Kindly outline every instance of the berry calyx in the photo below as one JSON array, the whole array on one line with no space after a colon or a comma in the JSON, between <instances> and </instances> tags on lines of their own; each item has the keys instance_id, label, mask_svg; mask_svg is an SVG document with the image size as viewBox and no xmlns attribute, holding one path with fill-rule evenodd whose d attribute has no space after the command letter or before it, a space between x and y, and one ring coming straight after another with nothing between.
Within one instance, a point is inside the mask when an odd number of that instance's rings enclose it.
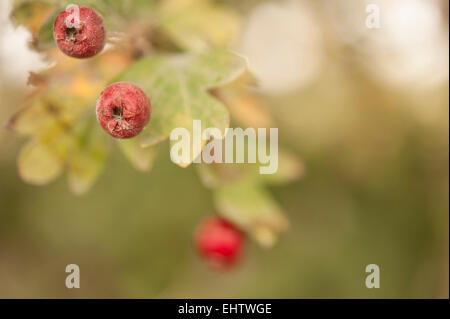
<instances>
[{"instance_id":1,"label":"berry calyx","mask_svg":"<svg viewBox=\"0 0 450 319\"><path fill-rule=\"evenodd\" d=\"M98 12L91 8L82 6L72 6L58 14L54 22L53 31L54 40L61 51L67 55L76 58L88 58L93 56L100 52L103 48L105 43L105 28L102 16Z\"/></svg>"},{"instance_id":2,"label":"berry calyx","mask_svg":"<svg viewBox=\"0 0 450 319\"><path fill-rule=\"evenodd\" d=\"M96 108L97 119L102 128L111 136L122 139L134 137L139 134L149 121L151 114L151 107L150 102L143 90L131 83L125 82L116 82L105 88L101 93L97 101Z\"/></svg>"},{"instance_id":3,"label":"berry calyx","mask_svg":"<svg viewBox=\"0 0 450 319\"><path fill-rule=\"evenodd\" d=\"M243 249L244 241L244 237L241 231L225 220L219 217L210 217L203 221L198 228L195 235L195 244L199 253L213 268L220 269L226 269L234 265L238 261Z\"/></svg>"}]
</instances>

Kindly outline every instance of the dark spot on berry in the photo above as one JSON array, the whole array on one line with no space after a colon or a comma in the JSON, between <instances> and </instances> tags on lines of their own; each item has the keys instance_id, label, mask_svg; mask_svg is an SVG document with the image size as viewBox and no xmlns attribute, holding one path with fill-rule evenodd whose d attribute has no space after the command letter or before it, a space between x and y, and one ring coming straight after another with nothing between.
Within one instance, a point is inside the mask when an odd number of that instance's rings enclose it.
<instances>
[{"instance_id":1,"label":"dark spot on berry","mask_svg":"<svg viewBox=\"0 0 450 319\"><path fill-rule=\"evenodd\" d=\"M115 106L116 107L112 107L112 112L113 116L118 117L122 117L123 115L123 107L119 107Z\"/></svg>"},{"instance_id":2,"label":"dark spot on berry","mask_svg":"<svg viewBox=\"0 0 450 319\"><path fill-rule=\"evenodd\" d=\"M71 28L66 28L65 33L65 40L67 41L76 42L76 38L77 36L80 32L74 27L69 27Z\"/></svg>"}]
</instances>

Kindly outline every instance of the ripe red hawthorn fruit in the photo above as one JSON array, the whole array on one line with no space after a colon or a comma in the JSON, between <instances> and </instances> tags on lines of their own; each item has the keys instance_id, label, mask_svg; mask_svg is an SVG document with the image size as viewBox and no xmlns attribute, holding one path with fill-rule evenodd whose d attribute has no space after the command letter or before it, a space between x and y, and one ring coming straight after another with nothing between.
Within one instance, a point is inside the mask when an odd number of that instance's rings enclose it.
<instances>
[{"instance_id":1,"label":"ripe red hawthorn fruit","mask_svg":"<svg viewBox=\"0 0 450 319\"><path fill-rule=\"evenodd\" d=\"M103 129L110 135L114 137L123 139L127 138L131 138L139 134L149 121L151 113L151 107L150 102L143 90L131 83L125 82L117 82L110 85L103 90L97 100L96 109L97 120Z\"/></svg>"},{"instance_id":2,"label":"ripe red hawthorn fruit","mask_svg":"<svg viewBox=\"0 0 450 319\"><path fill-rule=\"evenodd\" d=\"M56 17L53 28L54 40L61 51L67 55L76 58L88 58L93 56L100 52L103 48L105 43L105 28L102 16L98 12L91 8L82 6L77 6L63 11ZM79 15L79 20L75 17Z\"/></svg>"},{"instance_id":3,"label":"ripe red hawthorn fruit","mask_svg":"<svg viewBox=\"0 0 450 319\"><path fill-rule=\"evenodd\" d=\"M234 265L238 261L243 249L244 241L244 237L242 232L234 226L225 220L219 217L209 217L201 223L196 231L195 238L195 244L199 253L213 268L220 269L227 269Z\"/></svg>"}]
</instances>

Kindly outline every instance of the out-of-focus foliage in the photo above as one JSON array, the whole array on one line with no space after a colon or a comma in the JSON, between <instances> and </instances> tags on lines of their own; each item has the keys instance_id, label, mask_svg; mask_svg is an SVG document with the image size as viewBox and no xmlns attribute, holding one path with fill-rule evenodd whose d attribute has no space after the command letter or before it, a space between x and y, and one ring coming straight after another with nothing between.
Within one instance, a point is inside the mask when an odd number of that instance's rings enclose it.
<instances>
[{"instance_id":1,"label":"out-of-focus foliage","mask_svg":"<svg viewBox=\"0 0 450 319\"><path fill-rule=\"evenodd\" d=\"M108 140L96 123L95 117L92 112L98 93L107 85L107 79L128 65L131 61L126 53L111 50L96 58L87 61L79 61L62 56L60 52L54 50L49 52L49 56L55 61L55 66L39 74L31 74L30 83L37 85L37 89L29 96L22 109L15 114L9 122L9 128L16 132L30 137L30 141L24 146L18 157L19 173L25 181L34 184L45 184L53 180L60 175L67 163L69 184L74 193L83 193L89 189L101 171L106 158ZM109 68L110 63L114 63L115 68Z\"/></svg>"},{"instance_id":2,"label":"out-of-focus foliage","mask_svg":"<svg viewBox=\"0 0 450 319\"><path fill-rule=\"evenodd\" d=\"M160 10L161 22L162 27L167 33L181 48L192 51L201 52L209 49L212 47L227 47L233 39L237 36L240 25L240 21L239 17L235 11L225 6L215 4L214 1L196 0L170 0L161 2Z\"/></svg>"},{"instance_id":3,"label":"out-of-focus foliage","mask_svg":"<svg viewBox=\"0 0 450 319\"><path fill-rule=\"evenodd\" d=\"M28 136L25 142L6 130L0 134L0 297L45 297L264 298L448 298L449 182L448 178L449 116L447 66L438 60L448 49L448 1L409 0L403 1L369 1L382 4L382 10L394 6L402 8L414 18L388 21L399 28L366 29L364 23L366 2L321 0L315 1L205 0L209 7L238 11L231 15L245 19L239 22L238 39L246 28L255 25L248 20L259 6L271 4L269 30L285 30L290 18L309 12L309 19L296 21L300 31L280 33L275 40L282 45L268 48L274 43L267 33L251 38L253 45L266 47L260 66L276 75L270 82L292 90L278 95L261 88L261 79L246 80L244 76L211 92L230 110L231 126L254 127L279 127L280 143L296 157L293 163L281 165L274 180L254 179L257 168L251 165L191 166L183 169L170 162L168 148L156 153L153 147L141 148L135 139L108 148L108 164L104 166L102 176L84 196L73 196L60 178L42 188L32 187L20 181L16 169L17 155L31 149L41 161L46 159L48 140L37 149L27 145L42 138L37 132L22 132ZM79 135L91 123L89 117L99 90L134 62L146 55L204 51L204 44L224 46L201 36L200 46L188 48L159 22L158 8L164 8L166 1L112 1L112 5L140 4L135 19L125 18L124 28L115 29L110 40L114 48L83 66L50 49L43 51L55 65L53 69L55 82L41 74L30 78L43 90L37 97L67 105L68 99L60 99L57 94L82 95L100 73L101 79L79 117L79 126L69 121L71 131ZM274 250L261 250L250 242L244 263L232 272L220 274L209 271L196 259L191 243L193 231L206 212L217 213L217 205L221 205L225 216L236 221L252 235L254 209L260 201L270 202L270 209L285 212L270 217L271 230L281 231L289 226ZM0 111L8 113L19 108L24 89L9 82L4 69L0 69ZM69 290L64 285L66 264L76 262L82 270L82 288ZM381 289L367 289L364 284L366 264L377 263L381 270ZM44 6L39 16L31 15L21 21L34 25L33 34L37 36L39 27L53 11ZM47 178L60 174L64 168L70 173L68 158L60 165L51 154ZM61 154L77 151L83 144L73 137L70 150L61 149ZM315 69L313 73L288 66L301 64ZM306 168L303 179L290 180L301 175L304 169L297 159L300 155ZM88 157L98 164L104 154ZM272 238L269 232L262 231L262 239ZM295 53L282 49L298 45ZM382 23L393 16L382 13ZM422 31L415 37L408 29ZM287 14L292 3L297 11ZM247 215L232 214L247 209ZM88 74L87 79L73 74ZM396 60L388 58L391 50ZM313 62L320 58L320 68ZM179 1L180 7L190 1ZM303 58L290 63L295 56Z\"/></svg>"},{"instance_id":4,"label":"out-of-focus foliage","mask_svg":"<svg viewBox=\"0 0 450 319\"><path fill-rule=\"evenodd\" d=\"M270 194L266 189L266 185L280 185L299 178L303 174L304 168L298 157L281 150L278 155L280 169L274 174L260 175L258 164L203 164L198 167L199 174L204 185L212 189L214 201L219 213L245 230L262 246L271 247L277 239L278 233L287 229L288 222L282 211L281 207L273 200Z\"/></svg>"},{"instance_id":5,"label":"out-of-focus foliage","mask_svg":"<svg viewBox=\"0 0 450 319\"><path fill-rule=\"evenodd\" d=\"M246 68L245 59L225 49L236 35L239 24L238 14L229 7L216 4L212 1L165 1L158 4L141 2L81 1L76 4L92 6L103 14L109 34L109 47L102 54L86 61L78 61L65 57L55 49L52 32L55 16L71 2L50 1L19 2L14 12L18 21L28 21L35 14L47 17L40 20L41 28L37 29L36 22L27 24L35 36L36 47L46 53L55 66L38 74L31 74L29 82L37 87L26 106L10 120L9 127L19 133L27 135L30 139L20 152L18 159L19 173L23 180L31 184L44 185L58 177L67 165L69 188L76 194L86 193L97 179L104 167L111 139L95 125L94 110L95 101L99 93L110 82L127 81L138 85L145 91L151 102L152 114L150 123L137 138L127 141L118 141L119 148L134 167L141 171L149 171L153 166L159 143L167 139L174 128L184 127L193 135L193 120L201 120L203 128L215 127L224 133L230 122L229 113L224 104L228 105L241 121L246 119L255 124L268 117L257 98L250 95L242 85L247 80L240 80L221 91L221 87L240 78ZM271 245L275 240L277 233L286 228L287 222L281 210L262 185L240 183L216 191L220 196L216 206L218 211L250 232L262 244ZM183 167L188 166L201 153L195 153L192 145L189 161L178 164ZM253 199L245 204L241 200L242 191L254 193ZM164 43L173 42L173 52L167 52L167 46L159 44L162 36ZM147 16L138 13L143 9L153 12ZM257 115L256 120L252 120L255 110ZM210 93L214 88L216 97ZM252 109L246 111L246 105Z\"/></svg>"}]
</instances>

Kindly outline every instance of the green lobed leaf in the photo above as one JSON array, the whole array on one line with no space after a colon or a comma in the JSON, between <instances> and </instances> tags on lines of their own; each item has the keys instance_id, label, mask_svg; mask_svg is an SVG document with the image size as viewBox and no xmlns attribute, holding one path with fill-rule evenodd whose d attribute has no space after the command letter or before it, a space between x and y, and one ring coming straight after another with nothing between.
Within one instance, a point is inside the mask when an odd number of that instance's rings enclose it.
<instances>
[{"instance_id":1,"label":"green lobed leaf","mask_svg":"<svg viewBox=\"0 0 450 319\"><path fill-rule=\"evenodd\" d=\"M217 50L206 54L196 55L153 56L140 60L118 77L115 81L126 81L136 84L144 90L150 99L152 107L152 118L147 126L140 135L142 146L147 147L158 143L168 138L173 128L184 127L192 134L193 120L202 120L202 128L215 127L223 131L229 126L229 116L227 111L221 103L207 93L207 89L224 84L233 80L243 73L246 67L244 59L227 51ZM191 152L191 161L198 155ZM187 166L190 162L179 165Z\"/></svg>"}]
</instances>

